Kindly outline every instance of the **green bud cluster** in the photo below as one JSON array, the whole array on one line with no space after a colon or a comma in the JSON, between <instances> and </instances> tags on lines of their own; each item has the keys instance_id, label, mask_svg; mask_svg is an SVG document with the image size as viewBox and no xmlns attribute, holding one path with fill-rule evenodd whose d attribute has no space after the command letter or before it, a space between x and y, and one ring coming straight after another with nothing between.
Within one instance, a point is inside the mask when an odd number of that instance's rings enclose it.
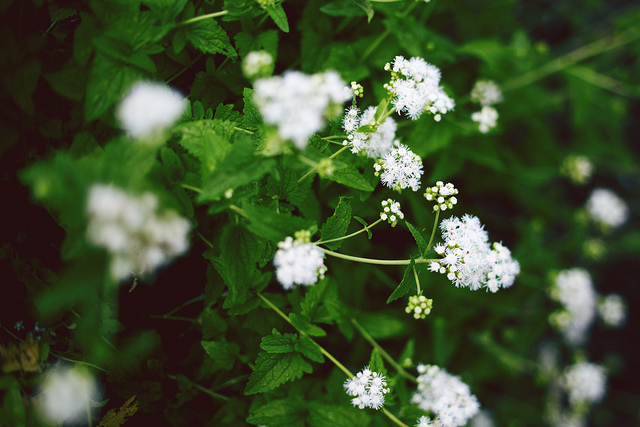
<instances>
[{"instance_id":1,"label":"green bud cluster","mask_svg":"<svg viewBox=\"0 0 640 427\"><path fill-rule=\"evenodd\" d=\"M417 295L409 297L409 301L405 311L408 314L413 313L413 317L416 319L424 319L430 312L432 308L433 304L433 300L425 297L424 295Z\"/></svg>"}]
</instances>

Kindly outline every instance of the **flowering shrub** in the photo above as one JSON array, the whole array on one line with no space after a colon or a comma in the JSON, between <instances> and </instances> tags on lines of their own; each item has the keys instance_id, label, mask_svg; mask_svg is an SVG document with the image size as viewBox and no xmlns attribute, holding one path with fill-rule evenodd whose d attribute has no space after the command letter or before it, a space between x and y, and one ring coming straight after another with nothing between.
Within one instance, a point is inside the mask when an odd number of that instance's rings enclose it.
<instances>
[{"instance_id":1,"label":"flowering shrub","mask_svg":"<svg viewBox=\"0 0 640 427\"><path fill-rule=\"evenodd\" d=\"M0 249L4 288L0 313L0 427L53 425L322 426L634 425L638 414L622 409L640 401L628 365L639 358L626 336L638 313L637 261L638 241L638 148L629 141L637 134L640 16L633 4L414 0L100 0L0 1L2 133L3 187L11 194Z\"/></svg>"}]
</instances>

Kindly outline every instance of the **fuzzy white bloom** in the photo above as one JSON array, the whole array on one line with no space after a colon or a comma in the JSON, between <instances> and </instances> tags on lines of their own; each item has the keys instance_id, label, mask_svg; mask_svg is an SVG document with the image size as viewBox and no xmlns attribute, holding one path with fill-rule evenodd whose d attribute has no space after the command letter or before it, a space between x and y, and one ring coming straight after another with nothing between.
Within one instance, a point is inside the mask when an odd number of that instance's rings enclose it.
<instances>
[{"instance_id":1,"label":"fuzzy white bloom","mask_svg":"<svg viewBox=\"0 0 640 427\"><path fill-rule=\"evenodd\" d=\"M560 169L561 173L566 176L574 183L578 185L584 185L589 181L593 173L594 168L593 164L586 156L580 155L569 155L564 159Z\"/></svg>"},{"instance_id":2,"label":"fuzzy white bloom","mask_svg":"<svg viewBox=\"0 0 640 427\"><path fill-rule=\"evenodd\" d=\"M597 305L597 310L600 317L607 326L614 327L619 327L623 325L626 319L627 312L627 308L623 297L617 294L609 294L609 295L599 298Z\"/></svg>"},{"instance_id":3,"label":"fuzzy white bloom","mask_svg":"<svg viewBox=\"0 0 640 427\"><path fill-rule=\"evenodd\" d=\"M404 214L402 213L400 203L395 201L392 199L388 199L381 202L382 211L380 217L383 221L387 221L392 227L396 226L399 219L404 219Z\"/></svg>"},{"instance_id":4,"label":"fuzzy white bloom","mask_svg":"<svg viewBox=\"0 0 640 427\"><path fill-rule=\"evenodd\" d=\"M580 268L566 269L559 273L550 291L551 298L563 304L563 310L553 313L550 317L550 322L561 331L567 341L573 345L582 345L586 340L589 329L595 317L596 307L596 294L591 277L586 270Z\"/></svg>"},{"instance_id":5,"label":"fuzzy white bloom","mask_svg":"<svg viewBox=\"0 0 640 427\"><path fill-rule=\"evenodd\" d=\"M417 425L416 423L415 427L430 427L440 425L439 422L437 425L430 417L426 416L422 416L417 420Z\"/></svg>"},{"instance_id":6,"label":"fuzzy white bloom","mask_svg":"<svg viewBox=\"0 0 640 427\"><path fill-rule=\"evenodd\" d=\"M395 190L400 191L407 188L411 188L411 190L416 191L420 188L420 180L423 173L423 166L421 158L410 150L405 144L399 144L390 151L374 164L375 175L380 177L381 182L388 187Z\"/></svg>"},{"instance_id":7,"label":"fuzzy white bloom","mask_svg":"<svg viewBox=\"0 0 640 427\"><path fill-rule=\"evenodd\" d=\"M165 129L171 126L180 118L186 107L185 99L181 93L163 84L143 81L138 83L125 95L116 112L117 118L128 135L137 140L151 140Z\"/></svg>"},{"instance_id":8,"label":"fuzzy white bloom","mask_svg":"<svg viewBox=\"0 0 640 427\"><path fill-rule=\"evenodd\" d=\"M452 183L445 184L441 181L437 181L435 185L426 189L424 196L427 201L435 202L433 209L435 211L443 211L447 209L451 209L457 202L456 194L458 194L458 189L456 189Z\"/></svg>"},{"instance_id":9,"label":"fuzzy white bloom","mask_svg":"<svg viewBox=\"0 0 640 427\"><path fill-rule=\"evenodd\" d=\"M250 79L271 74L273 72L274 64L272 55L266 51L262 50L260 51L253 51L248 53L244 58L242 62L242 68L244 76Z\"/></svg>"},{"instance_id":10,"label":"fuzzy white bloom","mask_svg":"<svg viewBox=\"0 0 640 427\"><path fill-rule=\"evenodd\" d=\"M442 236L445 245L435 245L434 250L443 257L438 263L434 261L430 267L431 271L445 274L458 287L468 287L472 290L483 288L494 293L500 288L510 287L515 282L515 277L520 271L519 263L511 257L510 249L497 242L490 245L487 233L477 217L466 214L461 218L453 217L443 220L441 224Z\"/></svg>"},{"instance_id":11,"label":"fuzzy white bloom","mask_svg":"<svg viewBox=\"0 0 640 427\"><path fill-rule=\"evenodd\" d=\"M472 113L472 120L479 123L479 128L480 132L485 133L489 132L489 130L497 126L498 112L492 107L484 106L480 111Z\"/></svg>"},{"instance_id":12,"label":"fuzzy white bloom","mask_svg":"<svg viewBox=\"0 0 640 427\"><path fill-rule=\"evenodd\" d=\"M605 369L599 365L587 362L579 362L566 368L563 377L563 383L564 387L568 393L570 402L574 404L582 401L586 401L592 403L597 403L603 398L606 391L606 386L607 374Z\"/></svg>"},{"instance_id":13,"label":"fuzzy white bloom","mask_svg":"<svg viewBox=\"0 0 640 427\"><path fill-rule=\"evenodd\" d=\"M418 365L419 374L417 390L413 395L411 401L425 411L432 411L437 414L437 421L444 427L453 427L464 426L468 420L478 413L480 406L478 400L471 392L468 386L461 381L459 377L449 374L446 370L434 365Z\"/></svg>"},{"instance_id":14,"label":"fuzzy white bloom","mask_svg":"<svg viewBox=\"0 0 640 427\"><path fill-rule=\"evenodd\" d=\"M109 185L95 184L89 192L87 205L88 225L87 238L93 245L105 248L111 255L111 273L115 280L124 280L132 274L148 274L174 257L183 254L188 248L188 233L190 229L189 222L171 210L158 215L158 200L152 193L146 193L139 197L134 197L119 189Z\"/></svg>"},{"instance_id":15,"label":"fuzzy white bloom","mask_svg":"<svg viewBox=\"0 0 640 427\"><path fill-rule=\"evenodd\" d=\"M390 391L387 387L386 377L382 373L372 372L367 365L365 368L352 378L345 381L344 386L347 394L353 397L352 402L353 406L363 409L367 407L378 410L384 405L385 395Z\"/></svg>"},{"instance_id":16,"label":"fuzzy white bloom","mask_svg":"<svg viewBox=\"0 0 640 427\"><path fill-rule=\"evenodd\" d=\"M332 71L311 75L307 75L297 71L289 71L280 76L258 79L254 84L254 100L265 122L277 126L280 138L292 141L297 148L304 149L308 142L309 137L314 133L322 129L324 122L323 115L332 104L341 104L352 98L352 92L336 72Z\"/></svg>"},{"instance_id":17,"label":"fuzzy white bloom","mask_svg":"<svg viewBox=\"0 0 640 427\"><path fill-rule=\"evenodd\" d=\"M283 241L278 243L278 249L274 257L273 262L276 269L276 277L285 290L292 289L294 285L312 285L316 283L320 277L322 279L327 270L324 264L324 254L315 244L299 239L294 240L290 235Z\"/></svg>"},{"instance_id":18,"label":"fuzzy white bloom","mask_svg":"<svg viewBox=\"0 0 640 427\"><path fill-rule=\"evenodd\" d=\"M374 117L378 107L368 107L362 114L358 114L358 109L354 107L349 107L346 111L343 121L343 127L348 136L343 145L351 145L351 153L364 155L370 158L377 159L381 158L385 155L398 143L395 136L397 125L394 119L390 117L386 118L384 122L378 125L374 132L357 132L357 129L361 126L369 124L375 124Z\"/></svg>"},{"instance_id":19,"label":"fuzzy white bloom","mask_svg":"<svg viewBox=\"0 0 640 427\"><path fill-rule=\"evenodd\" d=\"M392 64L386 64L385 69L392 72L391 80L385 87L393 97L392 102L398 113L403 113L413 120L419 118L425 111L433 114L436 121L440 120L441 115L453 110L455 103L444 91L440 85L441 73L438 68L418 57L414 57L408 60L401 56L396 56Z\"/></svg>"},{"instance_id":20,"label":"fuzzy white bloom","mask_svg":"<svg viewBox=\"0 0 640 427\"><path fill-rule=\"evenodd\" d=\"M595 188L586 203L586 209L592 220L601 226L605 229L610 229L619 227L627 221L629 214L628 208L625 202L612 191L604 188Z\"/></svg>"},{"instance_id":21,"label":"fuzzy white bloom","mask_svg":"<svg viewBox=\"0 0 640 427\"><path fill-rule=\"evenodd\" d=\"M58 367L52 369L47 373L40 387L40 391L42 399L39 408L45 418L53 423L78 422L87 416L87 407L92 408L92 401L98 400L98 393L96 381L91 375L79 368L74 369Z\"/></svg>"},{"instance_id":22,"label":"fuzzy white bloom","mask_svg":"<svg viewBox=\"0 0 640 427\"><path fill-rule=\"evenodd\" d=\"M496 82L489 80L478 80L475 84L471 92L471 100L484 106L490 106L500 102L503 100L502 92Z\"/></svg>"}]
</instances>

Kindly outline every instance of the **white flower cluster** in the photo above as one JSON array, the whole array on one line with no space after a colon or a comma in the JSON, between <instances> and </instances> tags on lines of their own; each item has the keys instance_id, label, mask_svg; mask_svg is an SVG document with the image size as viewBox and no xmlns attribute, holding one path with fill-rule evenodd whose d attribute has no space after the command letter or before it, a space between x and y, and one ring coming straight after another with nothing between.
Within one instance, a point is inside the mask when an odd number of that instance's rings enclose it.
<instances>
[{"instance_id":1,"label":"white flower cluster","mask_svg":"<svg viewBox=\"0 0 640 427\"><path fill-rule=\"evenodd\" d=\"M42 398L39 408L46 419L54 423L72 422L77 422L87 415L87 408L92 407L92 401L98 400L98 392L95 379L86 372L81 369L77 368L72 369L68 368L57 367L48 372L40 388Z\"/></svg>"},{"instance_id":2,"label":"white flower cluster","mask_svg":"<svg viewBox=\"0 0 640 427\"><path fill-rule=\"evenodd\" d=\"M159 83L142 81L138 83L125 95L116 112L117 117L122 127L129 136L137 140L152 141L166 128L170 127L180 118L186 107L185 99L178 91Z\"/></svg>"},{"instance_id":3,"label":"white flower cluster","mask_svg":"<svg viewBox=\"0 0 640 427\"><path fill-rule=\"evenodd\" d=\"M413 317L417 320L418 319L424 319L430 313L433 306L433 300L425 297L424 295L416 295L409 297L408 304L404 311L408 314L413 313Z\"/></svg>"},{"instance_id":4,"label":"white flower cluster","mask_svg":"<svg viewBox=\"0 0 640 427\"><path fill-rule=\"evenodd\" d=\"M308 233L298 233L295 240L289 236L283 241L278 243L278 249L274 257L273 262L276 269L276 277L285 290L290 290L295 285L313 285L320 279L324 278L327 269L324 263L324 253L314 244L309 242L309 238Z\"/></svg>"},{"instance_id":5,"label":"white flower cluster","mask_svg":"<svg viewBox=\"0 0 640 427\"><path fill-rule=\"evenodd\" d=\"M629 215L629 211L626 203L611 190L603 188L595 188L586 203L586 209L591 219L606 230L616 228L624 224L627 220Z\"/></svg>"},{"instance_id":6,"label":"white flower cluster","mask_svg":"<svg viewBox=\"0 0 640 427\"><path fill-rule=\"evenodd\" d=\"M375 175L380 177L382 183L390 188L400 192L402 189L411 188L415 193L420 187L420 180L423 173L423 167L421 158L410 150L405 144L400 144L386 154L374 164Z\"/></svg>"},{"instance_id":7,"label":"white flower cluster","mask_svg":"<svg viewBox=\"0 0 640 427\"><path fill-rule=\"evenodd\" d=\"M282 75L259 79L254 84L254 100L265 122L277 126L280 138L292 141L297 148L304 149L310 136L321 129L324 123L323 116L329 107L333 104L341 104L352 98L352 92L336 72L332 71L310 75L295 71L289 71Z\"/></svg>"},{"instance_id":8,"label":"white flower cluster","mask_svg":"<svg viewBox=\"0 0 640 427\"><path fill-rule=\"evenodd\" d=\"M260 51L253 51L248 53L244 58L242 62L242 67L243 73L247 78L252 79L258 77L270 75L274 69L274 63L272 55L266 51L262 50Z\"/></svg>"},{"instance_id":9,"label":"white flower cluster","mask_svg":"<svg viewBox=\"0 0 640 427\"><path fill-rule=\"evenodd\" d=\"M472 113L472 120L479 123L479 128L480 132L484 133L488 133L490 129L491 129L497 126L497 120L499 116L497 110L492 107L488 106L483 106L481 110L477 112Z\"/></svg>"},{"instance_id":10,"label":"white flower cluster","mask_svg":"<svg viewBox=\"0 0 640 427\"><path fill-rule=\"evenodd\" d=\"M375 123L374 116L378 107L369 107L360 114L358 109L352 106L347 109L343 121L343 128L348 135L343 144L351 146L351 152L355 154L360 154L374 159L378 159L389 153L391 149L399 144L395 137L397 125L394 119L390 117L386 118L384 122L378 125L374 132L356 132L360 126Z\"/></svg>"},{"instance_id":11,"label":"white flower cluster","mask_svg":"<svg viewBox=\"0 0 640 427\"><path fill-rule=\"evenodd\" d=\"M111 255L111 273L115 280L124 280L132 274L141 275L150 273L173 258L184 253L189 247L187 238L190 227L190 223L172 210L158 215L158 201L155 195L147 192L138 198L134 197L119 189L109 185L95 184L90 191L87 204L88 224L87 235L89 242L97 246L106 248Z\"/></svg>"},{"instance_id":12,"label":"white flower cluster","mask_svg":"<svg viewBox=\"0 0 640 427\"><path fill-rule=\"evenodd\" d=\"M351 89L354 98L357 97L363 97L364 93L364 90L363 86L355 81L351 81Z\"/></svg>"},{"instance_id":13,"label":"white flower cluster","mask_svg":"<svg viewBox=\"0 0 640 427\"><path fill-rule=\"evenodd\" d=\"M568 155L563 161L560 170L561 174L566 176L574 183L578 185L584 185L589 181L592 175L594 167L590 160L586 156L580 155Z\"/></svg>"},{"instance_id":14,"label":"white flower cluster","mask_svg":"<svg viewBox=\"0 0 640 427\"><path fill-rule=\"evenodd\" d=\"M436 203L433 209L435 211L443 211L447 209L451 209L457 202L456 194L458 194L458 190L450 183L445 184L441 181L437 181L435 185L426 189L424 196L427 201L435 201Z\"/></svg>"},{"instance_id":15,"label":"white flower cluster","mask_svg":"<svg viewBox=\"0 0 640 427\"><path fill-rule=\"evenodd\" d=\"M426 111L433 114L436 121L441 121L441 115L453 110L455 103L444 91L440 85L441 75L440 69L418 57L414 57L408 60L401 56L396 56L392 64L386 63L385 70L392 71L391 81L384 86L393 96L392 102L398 113L403 113L413 120L417 119Z\"/></svg>"},{"instance_id":16,"label":"white flower cluster","mask_svg":"<svg viewBox=\"0 0 640 427\"><path fill-rule=\"evenodd\" d=\"M483 287L492 292L496 292L500 287L505 288L509 287L514 283L515 277L520 271L519 263L511 257L509 249L497 242L489 245L488 234L484 229L478 218L467 214L461 218L453 217L443 220L441 224L442 236L445 244L439 244L434 247L435 252L442 256L442 260L430 262L430 271L445 274L458 287L469 287L472 291Z\"/></svg>"},{"instance_id":17,"label":"white flower cluster","mask_svg":"<svg viewBox=\"0 0 640 427\"><path fill-rule=\"evenodd\" d=\"M444 427L453 427L464 426L468 420L478 413L480 406L476 397L472 394L468 385L462 382L459 377L449 374L446 370L434 365L418 365L419 374L417 390L413 395L411 401L425 411L431 411L437 414L437 422Z\"/></svg>"},{"instance_id":18,"label":"white flower cluster","mask_svg":"<svg viewBox=\"0 0 640 427\"><path fill-rule=\"evenodd\" d=\"M415 427L429 427L436 426L436 424L430 417L426 416L422 416L417 420L417 425L416 423Z\"/></svg>"},{"instance_id":19,"label":"white flower cluster","mask_svg":"<svg viewBox=\"0 0 640 427\"><path fill-rule=\"evenodd\" d=\"M591 277L587 271L580 267L561 271L557 276L550 291L551 298L561 303L564 308L551 314L550 323L560 330L567 341L573 345L581 345L586 340L588 331L595 317L596 303L596 296Z\"/></svg>"},{"instance_id":20,"label":"white flower cluster","mask_svg":"<svg viewBox=\"0 0 640 427\"><path fill-rule=\"evenodd\" d=\"M348 395L353 396L352 402L353 406L363 409L367 407L378 410L384 405L385 396L390 390L386 388L387 384L385 376L376 372L372 372L367 365L364 369L355 376L344 383L344 387Z\"/></svg>"},{"instance_id":21,"label":"white flower cluster","mask_svg":"<svg viewBox=\"0 0 640 427\"><path fill-rule=\"evenodd\" d=\"M470 95L472 101L483 106L490 106L499 103L503 100L503 96L501 90L494 80L478 80L473 87Z\"/></svg>"},{"instance_id":22,"label":"white flower cluster","mask_svg":"<svg viewBox=\"0 0 640 427\"><path fill-rule=\"evenodd\" d=\"M602 399L606 391L606 385L607 375L606 371L603 367L593 363L585 362L579 362L566 368L563 377L564 387L568 393L570 403L574 404L585 401L591 403L597 403Z\"/></svg>"},{"instance_id":23,"label":"white flower cluster","mask_svg":"<svg viewBox=\"0 0 640 427\"><path fill-rule=\"evenodd\" d=\"M599 298L597 305L597 310L600 317L607 326L614 327L619 327L623 325L626 319L627 312L627 308L623 297L617 294L611 294Z\"/></svg>"},{"instance_id":24,"label":"white flower cluster","mask_svg":"<svg viewBox=\"0 0 640 427\"><path fill-rule=\"evenodd\" d=\"M392 227L396 226L399 219L404 219L404 214L402 213L400 203L395 201L392 199L388 199L381 202L382 210L380 217L383 221L387 221Z\"/></svg>"}]
</instances>

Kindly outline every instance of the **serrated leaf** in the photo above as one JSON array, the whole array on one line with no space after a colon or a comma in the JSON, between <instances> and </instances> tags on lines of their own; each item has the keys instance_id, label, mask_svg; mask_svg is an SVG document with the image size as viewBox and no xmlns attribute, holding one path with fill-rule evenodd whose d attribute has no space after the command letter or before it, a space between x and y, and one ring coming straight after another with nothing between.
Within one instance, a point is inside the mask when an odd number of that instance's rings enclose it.
<instances>
[{"instance_id":1,"label":"serrated leaf","mask_svg":"<svg viewBox=\"0 0 640 427\"><path fill-rule=\"evenodd\" d=\"M262 122L262 117L253 101L253 89L249 88L244 88L243 93L243 98L244 106L243 110L244 116L242 124L242 128L252 131L257 131L259 126Z\"/></svg>"},{"instance_id":2,"label":"serrated leaf","mask_svg":"<svg viewBox=\"0 0 640 427\"><path fill-rule=\"evenodd\" d=\"M377 348L374 348L371 354L369 363L369 367L372 372L382 373L383 375L387 375L387 371L384 365L384 361L380 352Z\"/></svg>"},{"instance_id":3,"label":"serrated leaf","mask_svg":"<svg viewBox=\"0 0 640 427\"><path fill-rule=\"evenodd\" d=\"M324 357L321 350L319 348L308 336L301 334L295 344L295 350L310 359L316 362L320 363L324 363Z\"/></svg>"},{"instance_id":4,"label":"serrated leaf","mask_svg":"<svg viewBox=\"0 0 640 427\"><path fill-rule=\"evenodd\" d=\"M256 36L247 32L241 32L236 35L234 39L236 48L240 56L243 57L247 55L250 51L264 50L271 54L274 60L277 58L278 46L278 30L272 29L260 33Z\"/></svg>"},{"instance_id":5,"label":"serrated leaf","mask_svg":"<svg viewBox=\"0 0 640 427\"><path fill-rule=\"evenodd\" d=\"M289 31L289 25L286 14L281 4L276 4L278 5L264 7L269 15L276 24L283 32L288 33Z\"/></svg>"},{"instance_id":6,"label":"serrated leaf","mask_svg":"<svg viewBox=\"0 0 640 427\"><path fill-rule=\"evenodd\" d=\"M282 214L279 214L272 210L264 207L256 206L251 207L244 207L249 221L247 228L259 236L275 242L279 242L283 240L288 236L293 236L296 231L311 229L314 225L312 222L300 217Z\"/></svg>"},{"instance_id":7,"label":"serrated leaf","mask_svg":"<svg viewBox=\"0 0 640 427\"><path fill-rule=\"evenodd\" d=\"M278 399L269 402L261 406L256 410L250 414L246 421L252 424L258 425L279 426L285 425L288 426L298 426L303 427L307 414L306 404L302 400L286 399Z\"/></svg>"},{"instance_id":8,"label":"serrated leaf","mask_svg":"<svg viewBox=\"0 0 640 427\"><path fill-rule=\"evenodd\" d=\"M339 202L335 210L333 215L329 217L321 229L321 240L329 240L344 237L346 234L347 229L350 223L352 210L350 202L347 197L340 197ZM343 241L342 240L334 242L322 244L332 250L338 249L341 245Z\"/></svg>"},{"instance_id":9,"label":"serrated leaf","mask_svg":"<svg viewBox=\"0 0 640 427\"><path fill-rule=\"evenodd\" d=\"M347 165L346 166L335 170L331 175L327 175L326 178L335 182L360 190L369 192L374 190L374 189L355 166Z\"/></svg>"},{"instance_id":10,"label":"serrated leaf","mask_svg":"<svg viewBox=\"0 0 640 427\"><path fill-rule=\"evenodd\" d=\"M214 120L203 120L184 123L175 127L175 132L181 135L180 144L190 153L199 159L201 163L202 180L207 180L217 169L220 164L235 147L229 142L233 133L233 123L229 122ZM194 103L195 114L204 113L203 109L201 110L197 107L197 103Z\"/></svg>"},{"instance_id":11,"label":"serrated leaf","mask_svg":"<svg viewBox=\"0 0 640 427\"><path fill-rule=\"evenodd\" d=\"M260 348L265 351L269 353L289 353L295 351L295 345L297 341L297 335L289 333L283 335L279 334L274 328L273 334L262 337Z\"/></svg>"},{"instance_id":12,"label":"serrated leaf","mask_svg":"<svg viewBox=\"0 0 640 427\"><path fill-rule=\"evenodd\" d=\"M187 26L186 38L192 43L194 47L205 53L221 53L234 60L237 58L237 54L230 42L228 35L214 19L207 19L209 20L195 22Z\"/></svg>"},{"instance_id":13,"label":"serrated leaf","mask_svg":"<svg viewBox=\"0 0 640 427\"><path fill-rule=\"evenodd\" d=\"M292 325L299 331L307 334L311 336L326 336L326 332L320 327L316 325L312 324L305 318L294 313L290 313L289 316Z\"/></svg>"},{"instance_id":14,"label":"serrated leaf","mask_svg":"<svg viewBox=\"0 0 640 427\"><path fill-rule=\"evenodd\" d=\"M422 258L427 258L428 242L419 230L417 229L407 221L405 221L407 227L413 236L418 246Z\"/></svg>"},{"instance_id":15,"label":"serrated leaf","mask_svg":"<svg viewBox=\"0 0 640 427\"><path fill-rule=\"evenodd\" d=\"M233 368L234 363L238 358L239 346L235 343L223 341L201 341L201 345L206 352L213 360L214 364L226 370L229 370Z\"/></svg>"},{"instance_id":16,"label":"serrated leaf","mask_svg":"<svg viewBox=\"0 0 640 427\"><path fill-rule=\"evenodd\" d=\"M414 269L414 262L411 258L411 263L406 268L401 282L389 297L386 303L389 303L405 295L413 290L417 290L417 284L415 280Z\"/></svg>"},{"instance_id":17,"label":"serrated leaf","mask_svg":"<svg viewBox=\"0 0 640 427\"><path fill-rule=\"evenodd\" d=\"M368 236L368 240L372 238L372 233L370 229L368 226L369 224L363 219L357 216L353 216L353 218L363 225L363 226L366 230Z\"/></svg>"},{"instance_id":18,"label":"serrated leaf","mask_svg":"<svg viewBox=\"0 0 640 427\"><path fill-rule=\"evenodd\" d=\"M356 408L344 406L325 404L315 401L313 401L309 404L310 414L307 421L311 427L347 427L360 426L364 427L370 425L371 419L367 412Z\"/></svg>"},{"instance_id":19,"label":"serrated leaf","mask_svg":"<svg viewBox=\"0 0 640 427\"><path fill-rule=\"evenodd\" d=\"M262 351L258 356L254 368L244 392L245 395L261 393L275 389L281 384L301 378L304 373L312 373L312 366L302 358L301 354L296 352L286 353L272 354Z\"/></svg>"},{"instance_id":20,"label":"serrated leaf","mask_svg":"<svg viewBox=\"0 0 640 427\"><path fill-rule=\"evenodd\" d=\"M248 292L259 273L256 267L256 261L258 253L258 244L255 236L250 233L243 227L236 225L230 225L224 229L221 240L221 255L220 260L222 268L221 274L226 284L229 288L229 292L224 304L224 308L230 308L242 304L247 300Z\"/></svg>"},{"instance_id":21,"label":"serrated leaf","mask_svg":"<svg viewBox=\"0 0 640 427\"><path fill-rule=\"evenodd\" d=\"M233 109L235 105L231 104L225 105L221 103L215 108L214 118L217 120L229 121L235 123L240 121L241 114Z\"/></svg>"}]
</instances>

